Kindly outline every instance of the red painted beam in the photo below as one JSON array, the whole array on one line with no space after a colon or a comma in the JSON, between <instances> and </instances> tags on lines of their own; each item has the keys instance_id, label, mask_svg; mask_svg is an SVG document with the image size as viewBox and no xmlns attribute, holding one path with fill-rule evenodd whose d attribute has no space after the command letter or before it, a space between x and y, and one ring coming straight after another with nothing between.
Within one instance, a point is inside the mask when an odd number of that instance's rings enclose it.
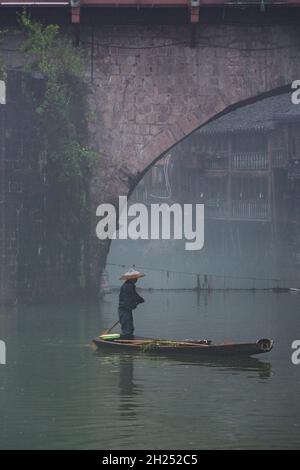
<instances>
[{"instance_id":1,"label":"red painted beam","mask_svg":"<svg viewBox=\"0 0 300 470\"><path fill-rule=\"evenodd\" d=\"M199 6L192 6L190 10L190 20L192 24L198 23L199 21Z\"/></svg>"},{"instance_id":2,"label":"red painted beam","mask_svg":"<svg viewBox=\"0 0 300 470\"><path fill-rule=\"evenodd\" d=\"M71 10L71 22L74 24L79 24L80 22L80 6L76 7L72 7Z\"/></svg>"},{"instance_id":3,"label":"red painted beam","mask_svg":"<svg viewBox=\"0 0 300 470\"><path fill-rule=\"evenodd\" d=\"M190 7L191 3L190 0L81 0L80 5L86 7L90 6L111 7L127 7L131 6L142 7ZM0 0L0 6L27 6L53 6L53 7L70 5L70 1L66 0ZM258 0L254 3L253 1L241 0L237 2L234 0L230 4L230 0L200 0L200 8L204 6L209 7L219 6L225 4L228 6L239 6L243 5L248 6L258 5L262 2ZM281 5L296 6L300 5L300 0L272 0L266 5L270 6L275 5Z\"/></svg>"},{"instance_id":4,"label":"red painted beam","mask_svg":"<svg viewBox=\"0 0 300 470\"><path fill-rule=\"evenodd\" d=\"M81 5L100 6L135 6L140 7L147 6L176 7L191 7L191 0L81 0ZM218 6L222 5L233 6L239 6L243 5L248 6L260 5L262 0L256 0L256 3L252 0L239 0L239 2L232 0L231 4L229 0L200 0L200 8L203 6ZM271 0L267 4L268 6L277 5L300 5L300 0Z\"/></svg>"},{"instance_id":5,"label":"red painted beam","mask_svg":"<svg viewBox=\"0 0 300 470\"><path fill-rule=\"evenodd\" d=\"M145 6L152 7L156 6L167 7L185 7L190 5L190 0L81 0L81 6L117 6L124 7L128 6L145 7Z\"/></svg>"}]
</instances>

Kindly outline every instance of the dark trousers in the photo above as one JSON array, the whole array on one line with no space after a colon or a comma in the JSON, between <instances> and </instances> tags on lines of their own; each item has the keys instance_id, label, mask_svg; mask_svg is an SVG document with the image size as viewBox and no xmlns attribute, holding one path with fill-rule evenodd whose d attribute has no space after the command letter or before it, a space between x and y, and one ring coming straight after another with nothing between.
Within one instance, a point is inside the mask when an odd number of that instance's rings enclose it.
<instances>
[{"instance_id":1,"label":"dark trousers","mask_svg":"<svg viewBox=\"0 0 300 470\"><path fill-rule=\"evenodd\" d=\"M134 331L133 318L132 311L123 308L119 308L119 317L121 326L122 334L122 335L127 336L133 336Z\"/></svg>"}]
</instances>

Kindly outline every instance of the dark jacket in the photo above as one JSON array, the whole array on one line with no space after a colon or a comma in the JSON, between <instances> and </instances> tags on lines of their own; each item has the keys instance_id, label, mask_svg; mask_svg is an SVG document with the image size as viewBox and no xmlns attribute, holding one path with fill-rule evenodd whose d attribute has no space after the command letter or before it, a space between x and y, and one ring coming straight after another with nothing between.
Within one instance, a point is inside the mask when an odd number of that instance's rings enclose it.
<instances>
[{"instance_id":1,"label":"dark jacket","mask_svg":"<svg viewBox=\"0 0 300 470\"><path fill-rule=\"evenodd\" d=\"M143 303L144 299L140 296L137 294L136 290L135 285L131 280L127 280L122 286L120 290L119 299L119 308L128 310L132 310L136 308L138 304Z\"/></svg>"}]
</instances>

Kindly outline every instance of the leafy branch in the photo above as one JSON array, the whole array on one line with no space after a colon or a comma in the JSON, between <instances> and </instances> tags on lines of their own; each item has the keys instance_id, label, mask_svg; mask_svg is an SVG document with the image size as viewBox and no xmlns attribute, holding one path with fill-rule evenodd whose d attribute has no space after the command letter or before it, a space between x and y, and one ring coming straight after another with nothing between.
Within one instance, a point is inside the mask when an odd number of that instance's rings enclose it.
<instances>
[{"instance_id":1,"label":"leafy branch","mask_svg":"<svg viewBox=\"0 0 300 470\"><path fill-rule=\"evenodd\" d=\"M19 16L19 21L26 34L26 38L22 45L21 50L27 59L26 70L42 80L43 88L42 96L32 96L35 106L37 135L42 141L41 145L45 163L45 178L49 187L49 199L52 198L51 207L51 222L48 227L48 236L53 253L65 252L72 266L72 275L78 275L79 266L82 265L81 252L81 245L84 237L88 237L87 228L90 214L89 209L89 180L91 170L98 160L98 155L86 146L87 115L86 111L85 88L83 83L84 67L84 58L83 51L74 47L70 38L62 36L58 25L44 25L31 19L30 15L24 10ZM53 240L57 247L53 249Z\"/></svg>"}]
</instances>

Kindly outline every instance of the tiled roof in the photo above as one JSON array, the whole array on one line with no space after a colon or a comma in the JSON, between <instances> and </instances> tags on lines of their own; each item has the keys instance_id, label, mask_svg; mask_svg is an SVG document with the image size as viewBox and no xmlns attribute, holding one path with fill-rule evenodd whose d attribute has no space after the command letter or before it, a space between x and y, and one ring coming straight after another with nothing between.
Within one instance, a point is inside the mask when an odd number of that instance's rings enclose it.
<instances>
[{"instance_id":1,"label":"tiled roof","mask_svg":"<svg viewBox=\"0 0 300 470\"><path fill-rule=\"evenodd\" d=\"M300 121L300 104L296 105L291 102L291 93L289 93L263 99L253 104L244 106L219 118L203 127L198 132L201 134L226 133L231 132L260 131L265 131L273 129L278 122L296 121Z\"/></svg>"}]
</instances>

